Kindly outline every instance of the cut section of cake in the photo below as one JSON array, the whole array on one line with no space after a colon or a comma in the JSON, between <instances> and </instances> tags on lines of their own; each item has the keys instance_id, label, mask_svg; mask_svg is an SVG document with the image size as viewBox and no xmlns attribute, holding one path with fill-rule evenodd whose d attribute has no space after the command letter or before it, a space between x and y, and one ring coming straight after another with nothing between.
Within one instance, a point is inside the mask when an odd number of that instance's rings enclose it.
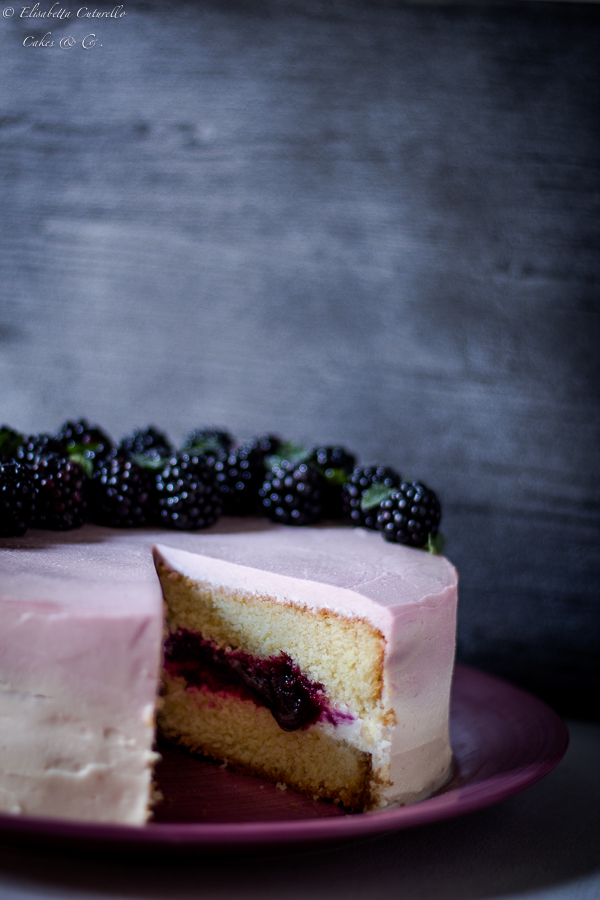
<instances>
[{"instance_id":1,"label":"cut section of cake","mask_svg":"<svg viewBox=\"0 0 600 900\"><path fill-rule=\"evenodd\" d=\"M273 527L256 532L199 536L193 551L163 544L156 545L155 555L166 603L167 636L159 727L164 735L194 751L205 753L239 770L261 775L313 796L334 800L350 810L376 810L390 803L411 803L435 791L448 776L451 757L448 729L448 709L454 654L457 583L455 570L445 559L405 547L388 545L376 534L360 529L318 527L300 530Z\"/></svg>"}]
</instances>

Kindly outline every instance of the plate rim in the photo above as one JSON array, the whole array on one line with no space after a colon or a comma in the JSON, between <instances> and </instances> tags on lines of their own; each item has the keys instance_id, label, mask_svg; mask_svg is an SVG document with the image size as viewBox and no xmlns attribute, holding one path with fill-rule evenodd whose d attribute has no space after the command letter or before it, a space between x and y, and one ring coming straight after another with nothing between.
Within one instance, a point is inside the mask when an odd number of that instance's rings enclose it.
<instances>
[{"instance_id":1,"label":"plate rim","mask_svg":"<svg viewBox=\"0 0 600 900\"><path fill-rule=\"evenodd\" d=\"M160 848L230 849L234 847L278 846L373 836L382 833L445 820L490 806L523 790L546 776L562 759L567 749L569 738L567 727L558 714L543 701L519 687L496 676L465 664L456 663L456 674L470 682L488 682L491 688L520 703L534 708L547 726L545 751L541 759L539 754L510 771L499 773L452 789L410 805L370 812L337 816L265 821L201 823L148 823L144 825L111 824L24 816L0 812L0 835L25 840L48 839L92 847L109 845L127 848L144 847L155 851Z\"/></svg>"}]
</instances>

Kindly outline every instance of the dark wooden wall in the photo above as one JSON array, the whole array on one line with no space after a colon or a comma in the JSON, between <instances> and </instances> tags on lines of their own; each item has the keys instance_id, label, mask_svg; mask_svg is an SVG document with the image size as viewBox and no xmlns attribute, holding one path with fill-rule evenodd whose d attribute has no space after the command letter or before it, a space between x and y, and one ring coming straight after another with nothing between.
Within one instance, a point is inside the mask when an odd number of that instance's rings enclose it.
<instances>
[{"instance_id":1,"label":"dark wooden wall","mask_svg":"<svg viewBox=\"0 0 600 900\"><path fill-rule=\"evenodd\" d=\"M345 0L214 0L170 5L153 1L125 4L125 18L102 21L71 20L45 22L12 16L0 18L0 418L24 430L55 429L65 417L85 415L119 434L152 420L176 437L199 423L222 423L241 435L270 428L303 440L346 443L365 461L380 460L428 483L443 496L448 554L461 570L460 657L526 685L573 714L590 714L598 698L600 634L599 472L600 7L587 4L421 5ZM76 47L22 47L23 39L49 32L55 41L74 35ZM78 42L93 31L99 44L85 51Z\"/></svg>"}]
</instances>

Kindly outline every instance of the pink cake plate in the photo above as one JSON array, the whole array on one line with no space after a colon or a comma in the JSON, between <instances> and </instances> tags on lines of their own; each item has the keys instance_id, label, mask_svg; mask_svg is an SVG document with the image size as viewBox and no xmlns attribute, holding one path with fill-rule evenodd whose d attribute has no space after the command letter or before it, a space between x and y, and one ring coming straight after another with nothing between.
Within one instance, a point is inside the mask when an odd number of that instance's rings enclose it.
<instances>
[{"instance_id":1,"label":"pink cake plate","mask_svg":"<svg viewBox=\"0 0 600 900\"><path fill-rule=\"evenodd\" d=\"M440 821L486 807L519 792L545 776L562 759L568 744L568 731L558 716L541 701L516 687L477 670L457 664L452 694L451 725L454 766L452 777L436 795L413 805L370 813L348 815L331 803L316 801L248 776L238 775L210 761L195 758L173 747L161 747L162 760L156 773L163 800L156 809L153 822L143 827L73 822L0 814L0 834L5 840L93 849L164 851L239 851L313 845L322 846L324 842L363 838L389 831Z\"/></svg>"}]
</instances>

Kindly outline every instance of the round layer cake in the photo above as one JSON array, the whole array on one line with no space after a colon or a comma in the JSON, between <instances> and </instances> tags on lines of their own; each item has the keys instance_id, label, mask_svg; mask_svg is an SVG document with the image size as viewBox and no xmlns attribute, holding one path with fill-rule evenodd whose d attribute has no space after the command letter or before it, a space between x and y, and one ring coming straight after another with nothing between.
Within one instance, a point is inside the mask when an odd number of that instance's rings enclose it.
<instances>
[{"instance_id":1,"label":"round layer cake","mask_svg":"<svg viewBox=\"0 0 600 900\"><path fill-rule=\"evenodd\" d=\"M70 532L29 531L24 537L0 540L0 809L16 813L93 821L143 824L148 817L157 706L159 730L171 740L237 768L342 804L352 812L419 800L444 783L451 761L447 719L455 643L457 575L445 558L384 541L374 532L340 526L289 527L272 525L260 519L224 519L210 529L195 533L148 530L123 531L93 526Z\"/></svg>"}]
</instances>

